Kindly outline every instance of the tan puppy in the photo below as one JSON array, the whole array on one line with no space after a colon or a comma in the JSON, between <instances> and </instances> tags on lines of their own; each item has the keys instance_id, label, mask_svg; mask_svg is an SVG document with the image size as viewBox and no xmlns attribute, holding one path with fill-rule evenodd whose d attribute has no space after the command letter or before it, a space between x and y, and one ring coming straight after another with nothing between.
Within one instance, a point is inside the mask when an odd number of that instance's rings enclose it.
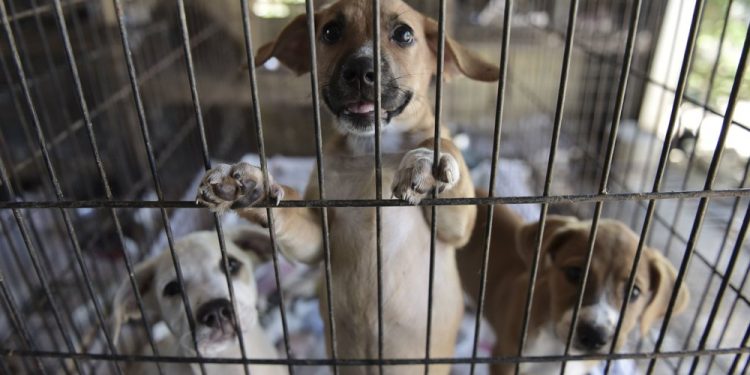
<instances>
[{"instance_id":1,"label":"tan puppy","mask_svg":"<svg viewBox=\"0 0 750 375\"><path fill-rule=\"evenodd\" d=\"M563 355L577 297L577 289L584 272L591 222L569 217L549 215L546 223L537 280L524 356ZM538 222L524 224L521 218L506 206L495 205L489 266L487 275L485 315L497 334L494 356L517 356L530 274L530 266L534 251ZM615 220L602 219L599 224L589 276L571 349L571 354L607 353L611 345L633 260L637 250L639 237L625 225ZM645 334L657 320L664 315L675 282L675 269L657 250L646 247L638 267L635 284L616 347L620 348L627 342L629 333L639 325L641 334ZM466 249L457 253L462 281L467 291L476 301L484 246L486 206L479 209L479 218L472 238ZM557 374L560 370L560 362L521 364L521 374ZM584 374L591 370L597 361L573 361L567 363L566 374ZM683 288L679 293L674 312L679 313L687 306L688 292ZM493 365L492 374L513 374L514 365Z\"/></svg>"},{"instance_id":2,"label":"tan puppy","mask_svg":"<svg viewBox=\"0 0 750 375\"><path fill-rule=\"evenodd\" d=\"M430 82L436 71L438 24L399 0L383 0L381 8L382 59L380 65L382 81L382 133L383 167L382 182L384 198L394 197L416 203L436 187L442 197L474 197L474 190L463 158L444 131L436 178L432 175L434 119L428 96ZM374 81L371 2L366 0L337 1L315 13L317 55L321 93L327 107L335 115L338 134L324 147L326 199L375 199L374 130ZM384 358L423 358L425 354L430 241L429 210L418 207L382 208ZM331 208L329 212L333 297L339 358L378 358L378 337L375 208ZM475 220L476 208L472 206L443 206L438 213L431 357L452 356L463 307L461 290L453 251L467 242ZM266 223L265 209L249 208L263 200L299 199L299 193L270 181L271 197L265 197L260 169L247 164L219 166L207 174L198 194L198 201L216 210L233 209L248 220ZM275 228L281 250L291 258L306 262L317 262L323 258L320 209L275 209ZM274 41L260 48L256 57L257 66L273 56L299 74L310 72L307 26L303 15L293 20ZM453 40L448 38L445 51L447 74L460 73L470 78L485 81L498 80L499 70L466 50ZM386 373L422 373L421 366L387 367ZM304 198L318 199L317 177L313 174ZM346 373L376 373L378 367L360 368L347 366L339 369ZM450 366L434 366L433 370L446 375ZM321 293L322 314L326 316L325 293Z\"/></svg>"},{"instance_id":3,"label":"tan puppy","mask_svg":"<svg viewBox=\"0 0 750 375\"><path fill-rule=\"evenodd\" d=\"M274 347L258 323L257 308L257 291L253 275L253 267L259 255L266 256L271 255L267 231L260 228L235 228L225 232L227 254L236 300L237 311L230 301L224 265L216 232L210 231L196 232L177 240L175 250L179 257L185 289L196 324L196 334L200 356L208 358L241 358L241 351L234 327L234 318L239 321L248 358L267 359L277 359L278 355ZM170 333L156 344L160 356L195 357L195 351L181 294L170 252L166 248L161 254L138 265L134 271L148 321L152 326L158 322L165 322ZM128 319L141 317L129 279L124 279L114 298L115 341L121 324ZM160 366L166 374L201 374L198 364L164 363ZM243 365L206 364L206 374L244 374ZM158 374L155 363L134 363L124 370L129 374ZM287 373L287 366L253 366L249 367L252 374L282 375ZM150 347L147 343L141 354L153 355Z\"/></svg>"}]
</instances>

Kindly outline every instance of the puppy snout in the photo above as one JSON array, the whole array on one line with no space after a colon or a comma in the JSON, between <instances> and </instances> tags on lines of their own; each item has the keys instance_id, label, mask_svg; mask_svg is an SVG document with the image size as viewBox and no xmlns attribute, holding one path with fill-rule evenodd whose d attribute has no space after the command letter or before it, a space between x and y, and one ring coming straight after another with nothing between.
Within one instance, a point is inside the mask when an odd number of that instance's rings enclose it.
<instances>
[{"instance_id":1,"label":"puppy snout","mask_svg":"<svg viewBox=\"0 0 750 375\"><path fill-rule=\"evenodd\" d=\"M230 301L226 299L215 299L206 303L200 307L197 313L197 319L200 324L212 328L219 329L226 325L233 325L234 313L232 305Z\"/></svg>"},{"instance_id":2,"label":"puppy snout","mask_svg":"<svg viewBox=\"0 0 750 375\"><path fill-rule=\"evenodd\" d=\"M580 322L577 328L577 338L578 342L583 349L591 351L598 350L604 347L608 343L611 338L611 331L603 326L584 322Z\"/></svg>"},{"instance_id":3,"label":"puppy snout","mask_svg":"<svg viewBox=\"0 0 750 375\"><path fill-rule=\"evenodd\" d=\"M341 77L346 84L350 86L362 88L373 86L375 81L374 65L371 57L365 56L357 56L349 59L342 68Z\"/></svg>"}]
</instances>

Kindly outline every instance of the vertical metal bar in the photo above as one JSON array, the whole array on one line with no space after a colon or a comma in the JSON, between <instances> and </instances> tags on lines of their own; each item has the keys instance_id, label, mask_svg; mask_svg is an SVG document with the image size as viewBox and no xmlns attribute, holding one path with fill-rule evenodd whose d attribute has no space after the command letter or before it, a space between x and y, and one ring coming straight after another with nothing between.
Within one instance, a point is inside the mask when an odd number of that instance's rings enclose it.
<instances>
[{"instance_id":1,"label":"vertical metal bar","mask_svg":"<svg viewBox=\"0 0 750 375\"><path fill-rule=\"evenodd\" d=\"M583 161L583 168L584 173L590 169L590 176L593 180L600 179L599 173L604 167L599 165L600 161L598 157L601 151L606 133L606 124L610 115L610 102L617 99L612 93L610 82L614 79L616 65L607 61L608 56L604 55L600 55L597 76L597 92L594 109L591 114L588 129L588 136L584 146L587 151L591 148L593 149ZM623 10L622 15L622 21L624 24L627 20L627 10ZM612 42L612 33L618 38L617 32L611 32L606 41ZM601 96L599 93L600 87L604 92ZM615 103L612 107L614 111Z\"/></svg>"},{"instance_id":2,"label":"vertical metal bar","mask_svg":"<svg viewBox=\"0 0 750 375\"><path fill-rule=\"evenodd\" d=\"M677 92L681 82L678 78L678 86L673 94L673 110L668 121L666 132L670 139L670 143L674 133L675 122L680 118L673 112L678 111L682 101L682 96L684 92L684 86L681 92ZM665 172L666 165L661 165L661 157L665 156L665 152L670 152L668 147L666 151L662 146L662 152L655 172L655 176L662 175L658 179L661 186L661 180ZM653 160L653 152L656 148L656 137L652 136L649 142L647 155L645 160ZM647 184L650 168L647 164L646 170L642 175L639 191L645 191ZM667 76L671 73L672 63L675 57L677 49L673 48L669 53ZM669 92L664 88L659 100L659 108L662 108ZM654 124L654 130L658 131L658 124L661 122L664 111L660 111ZM689 72L690 63L686 64L683 58L680 77L684 71ZM686 5L686 0L680 0L680 15ZM633 225L638 214L638 211L634 211L631 220L631 225ZM679 24L675 22L674 37L676 37L679 29ZM675 103L677 103L678 108L674 109ZM669 252L669 248L664 251ZM646 216L648 216L648 207L647 212ZM683 82L683 86L687 83Z\"/></svg>"},{"instance_id":3,"label":"vertical metal bar","mask_svg":"<svg viewBox=\"0 0 750 375\"><path fill-rule=\"evenodd\" d=\"M443 78L445 61L445 49L446 37L445 33L446 15L446 0L440 0L439 6L438 23L437 69L434 135L433 166L432 171L434 177L439 174L438 168L439 166L441 134L442 114ZM437 207L433 205L431 208L431 231L429 265L428 298L425 355L425 375L429 374L430 353L432 333L432 321L433 295L437 233ZM433 198L437 198L437 186L432 191Z\"/></svg>"},{"instance_id":4,"label":"vertical metal bar","mask_svg":"<svg viewBox=\"0 0 750 375\"><path fill-rule=\"evenodd\" d=\"M750 222L750 204L746 211L745 217L737 238L732 255L728 263L719 288L715 297L713 305L708 317L706 326L704 330L698 346L698 350L704 350L714 322L722 301L725 292L729 283L739 256L742 251L742 246L744 242ZM697 368L700 356L694 356L690 370L690 374L694 374Z\"/></svg>"},{"instance_id":5,"label":"vertical metal bar","mask_svg":"<svg viewBox=\"0 0 750 375\"><path fill-rule=\"evenodd\" d=\"M8 311L9 318L23 346L28 350L35 350L36 346L20 314L16 303L11 293L6 284L2 273L0 270L0 295L1 293L5 305ZM46 373L41 358L37 357L34 359L40 372L41 373ZM64 368L64 362L60 361Z\"/></svg>"},{"instance_id":6,"label":"vertical metal bar","mask_svg":"<svg viewBox=\"0 0 750 375\"><path fill-rule=\"evenodd\" d=\"M177 4L179 16L179 24L183 46L185 60L197 126L200 141L203 160L205 170L209 170L211 165L207 141L195 74L185 8L183 0L177 0ZM242 327L237 313L232 315L235 333L239 344L241 357L244 363L243 368L245 374L250 375L249 365L246 362L247 356ZM224 234L220 219L217 213L213 213L223 265L225 270L229 270L229 262L227 254ZM231 303L235 311L239 311L235 296L235 291L231 274L228 272L224 272Z\"/></svg>"},{"instance_id":7,"label":"vertical metal bar","mask_svg":"<svg viewBox=\"0 0 750 375\"><path fill-rule=\"evenodd\" d=\"M675 124L678 117L680 107L687 82L687 78L691 61L693 51L697 37L697 33L703 7L703 0L697 0L695 6L688 38L685 49L678 84L675 90L675 94L669 121L664 140L661 153L656 172L652 191L657 192L660 190L667 161ZM655 208L655 200L651 199L648 204L639 240L638 246L629 277L628 286L628 292L624 296L622 305L620 311L620 317L624 316L627 310L630 294L634 288L635 280L635 276L642 254L654 214ZM621 332L622 324L622 319L618 319L618 325L615 331L610 349L610 354L614 352L614 345L617 341ZM606 367L610 367L609 359Z\"/></svg>"},{"instance_id":8,"label":"vertical metal bar","mask_svg":"<svg viewBox=\"0 0 750 375\"><path fill-rule=\"evenodd\" d=\"M21 258L19 249L14 243L11 237L11 233L4 220L0 219L0 227L2 235L5 239L10 249L10 252L14 259L16 266L20 271L21 277L27 288L27 292L30 297L36 295L34 286L23 262ZM52 326L48 320L47 314L39 313L43 328L49 337L49 342L53 345L58 345L54 335L52 335ZM5 177L3 180L8 181ZM13 266L9 265L7 266L11 267Z\"/></svg>"},{"instance_id":9,"label":"vertical metal bar","mask_svg":"<svg viewBox=\"0 0 750 375\"><path fill-rule=\"evenodd\" d=\"M719 168L729 130L732 125L732 120L746 66L748 54L750 50L750 26L746 33L745 41L735 75L735 77L728 101L721 132L707 174L704 190L711 191ZM709 198L701 198L686 249L674 286L670 300L655 347L655 352L659 352L669 323L671 319L678 293L688 269L702 225L709 201ZM654 357L649 364L648 374L652 373L656 361Z\"/></svg>"},{"instance_id":10,"label":"vertical metal bar","mask_svg":"<svg viewBox=\"0 0 750 375\"><path fill-rule=\"evenodd\" d=\"M488 192L490 197L495 197L496 174L499 159L503 112L505 108L505 91L507 83L508 61L510 42L511 23L513 7L513 0L506 0L503 20L502 39L500 45L500 75L497 88L493 142L492 159ZM493 205L488 207L484 239L484 250L481 267L477 306L474 328L474 336L472 346L472 360L470 366L470 375L474 375L478 351L481 322L481 318L485 302L487 271L490 253L491 232L494 215Z\"/></svg>"},{"instance_id":11,"label":"vertical metal bar","mask_svg":"<svg viewBox=\"0 0 750 375\"><path fill-rule=\"evenodd\" d=\"M14 39L13 33L10 26L4 0L0 1L0 15L4 25L5 31L12 54L17 70L18 77L23 89L27 107L31 115L38 134L40 133L40 123L34 105L32 101L29 87L27 82L22 64ZM65 332L56 304L52 298L46 278L43 272L39 269L35 252L27 232L19 210L14 210L14 215L18 223L35 267L36 272L42 283L53 310L55 318L70 352L75 352L73 344L69 337ZM53 175L52 178L57 191L59 191L59 184ZM5 182L12 196L14 195L9 182ZM50 165L49 155L45 152L45 161ZM80 363L76 360L74 360L77 369L81 371Z\"/></svg>"},{"instance_id":12,"label":"vertical metal bar","mask_svg":"<svg viewBox=\"0 0 750 375\"><path fill-rule=\"evenodd\" d=\"M41 43L45 57L45 62L49 70L47 77L51 79L54 89L61 93L62 90L57 71L58 67L54 65L52 58L46 33L40 19L40 15L36 12L34 15L36 28L40 35ZM14 19L13 23L17 31L18 47L22 63L26 61L25 70L28 77L35 77L34 65L30 62L34 61L29 54L29 50L25 35L22 31L19 19ZM52 133L52 124L54 123L46 106L41 106L40 111L42 121L40 122L47 132ZM64 102L60 100L61 95L56 96L57 103L62 109L63 118L68 122L70 118L67 108ZM15 6L13 0L7 3L11 15L16 14ZM56 148L52 150L58 158L62 157L59 150ZM40 91L37 87L37 91L38 100L42 100ZM31 6L35 8L35 1L31 0ZM42 82L38 81L36 85L40 86ZM70 188L69 182L66 187Z\"/></svg>"},{"instance_id":13,"label":"vertical metal bar","mask_svg":"<svg viewBox=\"0 0 750 375\"><path fill-rule=\"evenodd\" d=\"M141 133L145 146L149 164L150 170L158 200L163 202L164 198L158 175L157 167L151 143L150 134L147 123L145 111L141 96L136 72L124 17L121 0L113 0L118 21L120 36L128 70L128 74L138 117ZM184 285L184 280L178 256L175 250L175 246L168 215L166 209L162 207L160 210L163 224L168 242L168 246L179 285ZM198 347L197 339L195 331L195 321L191 306L187 295L182 287L181 295L187 318L189 327L191 334L193 347L197 357L201 356ZM206 375L204 362L199 362L199 366L202 374Z\"/></svg>"},{"instance_id":14,"label":"vertical metal bar","mask_svg":"<svg viewBox=\"0 0 750 375\"><path fill-rule=\"evenodd\" d=\"M87 104L85 99L82 85L71 43L63 14L62 6L59 0L54 0L54 6L55 14L59 29L62 36L66 56L76 90L77 97L92 146L97 167L102 175L104 173L101 159L94 138L91 119ZM73 246L76 259L79 264L89 294L94 306L95 312L100 324L110 353L116 354L116 350L103 316L102 310L95 292L93 288L91 279L81 252L81 249L70 218L66 210L61 210ZM117 362L115 364L115 370L118 374L123 373ZM45 143L44 139L40 139L43 152ZM62 192L58 190L58 198L62 200ZM49 170L50 174L54 174L51 164Z\"/></svg>"},{"instance_id":15,"label":"vertical metal bar","mask_svg":"<svg viewBox=\"0 0 750 375\"><path fill-rule=\"evenodd\" d=\"M736 293L728 314L729 319L725 320L721 330L721 333L717 341L717 346L720 346L724 339L726 335L730 330L728 329L731 319L734 315L737 307L740 301L741 293ZM744 271L742 280L737 290L741 291L745 289L748 279L750 279L750 262ZM716 356L711 356L708 366L709 371L714 361Z\"/></svg>"},{"instance_id":16,"label":"vertical metal bar","mask_svg":"<svg viewBox=\"0 0 750 375\"><path fill-rule=\"evenodd\" d=\"M598 108L599 88L601 84L599 77L601 74L603 63L599 58L586 55L590 58L586 65L586 70L582 77L586 77L581 94L582 98L578 116L579 121L578 128L577 144L581 147L583 155L583 161L581 169L581 181L578 190L583 193L584 184L588 178L588 170L587 165L589 161L588 152L589 145L592 144L588 140L593 132L594 124L593 118L595 117L594 112ZM601 10L602 6L602 0L597 0L594 6L594 0L585 1L585 7L582 11L582 14L588 14L593 11L598 14ZM591 37L595 36L596 32L592 26ZM593 88L590 89L590 82L593 82ZM592 67L596 62L597 66L593 68ZM584 117L590 118L587 120L583 120ZM586 117L587 112L591 115ZM592 70L596 70L595 74Z\"/></svg>"},{"instance_id":17,"label":"vertical metal bar","mask_svg":"<svg viewBox=\"0 0 750 375\"><path fill-rule=\"evenodd\" d=\"M571 0L569 10L568 21L559 88L557 98L555 117L549 156L544 185L543 196L549 197L555 160L562 123L563 113L567 88L567 80L569 72L575 29L575 25L577 18L578 0ZM530 280L527 292L518 350L518 355L522 356L528 333L528 326L538 272L543 236L549 205L546 201L542 205L540 214L539 225L530 273ZM515 374L518 375L520 371L520 362L515 365Z\"/></svg>"},{"instance_id":18,"label":"vertical metal bar","mask_svg":"<svg viewBox=\"0 0 750 375\"><path fill-rule=\"evenodd\" d=\"M724 255L730 235L734 226L735 217L739 209L741 200L738 196L734 201L729 219L724 231L718 253L711 267L718 270L720 262ZM704 303L708 297L708 293L712 285L714 275L710 273L708 285L704 289L701 295L698 305L699 306L687 332L688 334L683 345L683 350L687 350L693 331L697 328L698 321L703 312ZM740 189L744 187L750 172L750 158L746 162L742 180L739 185ZM715 356L710 356L709 370ZM685 356L678 361L678 366L680 368ZM732 313L727 316L731 317Z\"/></svg>"},{"instance_id":19,"label":"vertical metal bar","mask_svg":"<svg viewBox=\"0 0 750 375\"><path fill-rule=\"evenodd\" d=\"M728 374L736 374L736 371L739 365L739 362L743 354L744 353L737 353L730 368L728 372ZM750 338L750 325L749 323L741 343L740 347L746 347L747 344Z\"/></svg>"},{"instance_id":20,"label":"vertical metal bar","mask_svg":"<svg viewBox=\"0 0 750 375\"><path fill-rule=\"evenodd\" d=\"M610 130L605 159L599 190L599 194L607 194L608 185L613 158L627 90L627 86L633 57L642 1L635 0L631 12L628 33L618 87L612 123ZM578 286L578 293L565 346L564 356L568 356L578 321L578 317L585 293L585 289L595 248L596 237L600 218L603 207L603 201L598 201L595 206L588 243L588 248L583 276ZM565 373L567 361L563 361L561 367L561 374ZM619 320L623 319L622 315Z\"/></svg>"},{"instance_id":21,"label":"vertical metal bar","mask_svg":"<svg viewBox=\"0 0 750 375\"><path fill-rule=\"evenodd\" d=\"M35 25L41 36L42 44L45 55L45 60L50 70L49 74L53 83L53 87L62 92L56 67L51 59L48 40L40 23L38 14L35 14ZM19 43L15 50L18 51L22 68L27 61L28 72L24 71L24 78L28 76L34 77L33 64L30 63L32 60L29 54L25 36L21 31L20 21L15 20L14 25L19 32L17 36ZM74 335L80 343L83 338L72 316L68 300L62 299L62 307L70 324ZM39 121L40 126L42 126L49 132L51 132L51 125L50 116L45 106L41 106L41 118L47 121ZM86 297L84 292L85 288L78 272L74 270L73 274L75 281L78 285L77 291L81 293L81 299L85 301ZM26 121L22 119L21 123L24 128L30 150L34 149L34 143ZM38 242L40 248L43 263L47 268L52 269L48 258L48 254L42 242ZM30 224L32 233L37 240L40 239L32 219ZM59 232L64 232L65 230L56 219L51 219ZM8 2L8 7L12 14L16 13L13 2ZM65 119L70 118L66 108L63 113ZM31 86L27 81L27 85L31 97ZM39 163L40 173L44 168L42 163ZM43 183L46 187L49 182L43 179ZM54 150L58 157L60 157L59 150ZM64 103L59 101L59 105L64 107ZM16 35L13 35L15 46ZM51 187L53 195L55 190ZM32 1L32 7L36 3ZM38 89L36 95L40 95ZM23 117L19 111L19 117Z\"/></svg>"},{"instance_id":22,"label":"vertical metal bar","mask_svg":"<svg viewBox=\"0 0 750 375\"><path fill-rule=\"evenodd\" d=\"M707 86L703 101L702 118L695 136L695 141L690 154L681 186L681 190L686 190L691 170L694 165L699 138L700 139L703 127L702 125L707 117L707 112L705 108L709 105L711 99L716 77L721 60L727 30L729 23L729 17L734 0L728 0L724 15L724 20L719 38L719 43L717 47L717 52L710 72ZM678 202L673 221L676 223L682 212L684 200L680 199ZM670 236L665 247L667 254L671 251L671 246L674 236ZM692 334L692 328L688 334L688 341ZM703 309L701 303L699 309ZM708 291L709 287L703 290ZM714 280L711 277L710 281Z\"/></svg>"},{"instance_id":23,"label":"vertical metal bar","mask_svg":"<svg viewBox=\"0 0 750 375\"><path fill-rule=\"evenodd\" d=\"M51 306L54 318L66 345L69 353L75 353L75 348L69 336L65 331L64 327L57 304L52 297L52 293L49 287L49 282L40 266L37 252L29 235L25 219L19 210L14 209L12 211L27 248L33 266L43 288L44 294ZM82 368L80 363L77 359L73 358L75 366L78 372L82 372Z\"/></svg>"},{"instance_id":24,"label":"vertical metal bar","mask_svg":"<svg viewBox=\"0 0 750 375\"><path fill-rule=\"evenodd\" d=\"M55 12L57 16L59 26L63 39L70 69L76 87L76 91L83 116L88 136L97 168L108 200L113 200L110 186L104 170L102 160L98 148L88 107L84 96L81 82L72 48L62 12L62 8L59 0L55 0ZM158 352L151 336L149 326L145 318L146 315L143 308L141 296L134 278L131 261L126 250L124 237L120 223L115 210L110 208L110 212L117 231L120 242L123 247L123 253L127 270L128 270L138 306L143 317L143 322L149 344L157 356ZM97 300L92 294L93 301L97 310L97 314L102 322L102 326L110 351L115 354L115 346L103 322ZM161 366L157 361L156 365L159 372L162 372ZM119 367L116 367L116 371L120 372ZM91 282L86 282L89 287ZM86 272L84 269L84 276Z\"/></svg>"},{"instance_id":25,"label":"vertical metal bar","mask_svg":"<svg viewBox=\"0 0 750 375\"><path fill-rule=\"evenodd\" d=\"M328 208L320 208L324 259L325 285L326 290L329 332L331 359L334 363L332 367L334 375L338 375L337 356L337 345L335 323L335 315L333 309L333 291L330 246L330 232L328 222ZM322 131L320 111L319 84L318 69L311 69L310 75L313 110L313 118L315 134L316 150L317 181L320 200L325 200L325 181L323 153ZM317 61L315 14L313 0L305 0L308 37L308 41L310 49L310 61ZM379 95L376 95L376 103L379 103ZM380 77L378 72L375 77Z\"/></svg>"},{"instance_id":26,"label":"vertical metal bar","mask_svg":"<svg viewBox=\"0 0 750 375\"><path fill-rule=\"evenodd\" d=\"M374 136L375 168L375 191L376 199L382 199L382 180L381 121L382 102L381 93L381 59L382 53L381 48L380 27L381 23L380 4L380 0L373 0L372 5L372 10L373 17L372 24L374 80L374 108L375 132ZM376 284L377 292L377 316L378 328L377 337L378 359L378 373L383 375L384 335L383 308L383 268L382 245L382 207L375 207L376 221L376 268L377 280Z\"/></svg>"},{"instance_id":27,"label":"vertical metal bar","mask_svg":"<svg viewBox=\"0 0 750 375\"><path fill-rule=\"evenodd\" d=\"M267 197L270 191L269 176L264 141L256 76L254 64L254 53L252 43L249 10L249 0L241 0L243 27L247 60L249 65L248 70L250 85L252 104L253 117L256 133L261 167L264 178L264 187ZM273 264L276 284L279 294L279 304L281 316L284 341L287 358L291 359L291 349L289 343L289 337L286 313L280 279L280 272L278 262L278 250L274 225L274 216L271 208L267 206L266 211L268 219L270 240L273 250ZM291 363L287 363L290 374L294 374L294 369ZM317 69L317 61L311 61L311 69Z\"/></svg>"}]
</instances>

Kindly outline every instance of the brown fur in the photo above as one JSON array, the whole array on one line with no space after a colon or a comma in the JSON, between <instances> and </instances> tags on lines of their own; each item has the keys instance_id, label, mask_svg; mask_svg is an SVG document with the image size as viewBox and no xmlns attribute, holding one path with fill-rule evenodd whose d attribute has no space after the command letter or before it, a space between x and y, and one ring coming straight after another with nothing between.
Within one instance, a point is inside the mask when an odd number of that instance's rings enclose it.
<instances>
[{"instance_id":1,"label":"brown fur","mask_svg":"<svg viewBox=\"0 0 750 375\"><path fill-rule=\"evenodd\" d=\"M394 197L416 203L434 189L441 189L440 197L474 197L474 191L468 170L458 149L452 144L448 131L443 129L438 176L432 174L432 151L435 120L428 96L430 81L436 70L437 24L399 0L383 0L381 4L381 28L382 54L393 76L392 80L382 82L384 89L394 86L413 92L413 100L388 124L383 122L382 198ZM383 322L384 358L423 358L425 354L430 245L429 208L411 207L382 207ZM339 358L378 358L378 340L375 208L329 208L330 241L334 308ZM462 296L453 251L468 241L476 215L475 206L443 206L438 208L431 357L452 357L463 309ZM372 38L372 6L365 0L342 0L320 10L315 15L318 75L323 90L333 80L336 69L355 51L369 48ZM375 199L374 135L364 136L343 130L340 119L335 125L342 130L324 146L326 199ZM222 166L208 173L199 192L198 200L217 210L232 208L249 220L267 224L266 209L251 208L253 203L264 200L298 199L299 193L270 181L271 194L248 192L248 186L262 190L262 177L258 168L245 164ZM320 210L305 208L274 209L275 229L280 250L291 258L312 263L323 259ZM260 48L256 56L256 66L274 56L299 75L310 71L307 29L304 15L293 20L274 41ZM449 38L446 42L446 73L459 73L481 81L498 80L500 69L483 61ZM330 21L344 19L346 25L342 39L334 45L322 43L320 32ZM415 43L406 49L391 40L390 33L397 24L408 24L413 30ZM422 366L385 366L385 373L423 373ZM319 199L317 176L313 173L304 198ZM342 373L378 373L378 367L339 367ZM448 374L449 366L431 366L431 373ZM325 292L321 290L321 313L327 317Z\"/></svg>"},{"instance_id":2,"label":"brown fur","mask_svg":"<svg viewBox=\"0 0 750 375\"><path fill-rule=\"evenodd\" d=\"M516 356L520 352L518 347L530 275L530 264L536 244L537 222L524 224L521 218L506 206L498 205L494 207L494 217L487 277L485 315L498 336L493 356ZM588 246L590 222L582 222L573 217L549 215L545 226L538 276L530 318L526 354L530 349L529 344L545 325L551 323L557 336L566 340L569 328L569 316L565 321L565 315L576 303L578 287L566 279L563 269L570 266L582 267L585 263ZM638 236L622 223L614 220L602 219L599 224L589 277L584 294L583 307L592 304L596 297L606 293L618 313L623 300L629 274L638 247ZM646 247L638 266L635 285L641 290L641 295L629 303L616 348L622 347L632 330L639 326L642 334L646 333L658 319L664 315L674 285L675 269L656 249ZM479 274L483 255L487 207L481 207L472 238L465 250L457 253L459 269L465 290L476 300L479 288ZM675 309L676 314L684 310L688 301L688 291L683 288L679 293ZM514 365L497 365L492 368L492 374L513 374ZM579 323L588 318L582 307ZM602 350L609 350L609 342ZM537 368L534 373L543 373Z\"/></svg>"}]
</instances>

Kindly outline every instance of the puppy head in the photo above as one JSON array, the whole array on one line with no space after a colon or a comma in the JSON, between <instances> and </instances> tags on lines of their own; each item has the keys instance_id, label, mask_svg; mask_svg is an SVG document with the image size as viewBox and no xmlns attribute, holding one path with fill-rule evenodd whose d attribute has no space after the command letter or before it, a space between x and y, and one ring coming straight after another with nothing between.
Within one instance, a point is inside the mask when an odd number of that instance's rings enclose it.
<instances>
[{"instance_id":1,"label":"puppy head","mask_svg":"<svg viewBox=\"0 0 750 375\"><path fill-rule=\"evenodd\" d=\"M625 297L629 275L637 250L639 237L619 221L603 219L599 224L595 246L573 343L574 351L589 353L609 350L616 328L622 303ZM542 246L543 257L540 261L540 276L547 278L550 298L550 312L556 335L563 340L567 339L577 298L577 291L584 274L591 221L582 222L572 217L550 216L546 224ZM675 269L657 250L645 247L635 277L635 286L629 297L629 303L622 325L622 329L616 347L620 347L625 343L630 332L640 323L641 334L645 334L658 319L664 316L675 283ZM520 229L518 241L522 255L528 262L534 250L538 223L531 223ZM679 291L674 312L681 313L687 305L688 291L684 287Z\"/></svg>"},{"instance_id":2,"label":"puppy head","mask_svg":"<svg viewBox=\"0 0 750 375\"><path fill-rule=\"evenodd\" d=\"M188 297L194 320L200 355L209 356L237 343L234 320L238 319L243 330L257 324L257 291L253 275L254 261L270 254L270 245L266 234L261 230L249 227L226 229L225 239L229 268L225 267L221 254L219 241L216 232L208 231L193 233L175 242L175 251L179 258L183 280L183 288L179 284L169 249L165 249L160 255L138 265L134 271L135 280L143 302L145 317L151 323L164 321L183 349L189 352L194 349L182 294ZM121 284L115 296L113 312L116 341L120 325L129 319L141 317L130 279L126 278ZM231 303L226 277L227 271L232 278L237 311Z\"/></svg>"},{"instance_id":3,"label":"puppy head","mask_svg":"<svg viewBox=\"0 0 750 375\"><path fill-rule=\"evenodd\" d=\"M340 0L318 11L315 15L317 64L319 72L321 93L328 108L338 119L339 130L347 134L366 135L374 133L374 84L372 2L364 0ZM381 23L380 27L381 53L380 69L381 75L382 124L386 125L393 119L416 117L428 109L426 96L431 79L436 73L437 47L439 42L437 22L419 13L400 0L386 0L381 2ZM285 65L299 74L309 72L311 68L306 15L300 15L289 24L274 41L261 47L257 52L255 64L260 65L272 57L276 57ZM496 81L499 77L499 68L484 61L453 40L447 37L445 47L445 63L447 75L459 73L473 79L483 81ZM406 127L415 125L396 121Z\"/></svg>"}]
</instances>

